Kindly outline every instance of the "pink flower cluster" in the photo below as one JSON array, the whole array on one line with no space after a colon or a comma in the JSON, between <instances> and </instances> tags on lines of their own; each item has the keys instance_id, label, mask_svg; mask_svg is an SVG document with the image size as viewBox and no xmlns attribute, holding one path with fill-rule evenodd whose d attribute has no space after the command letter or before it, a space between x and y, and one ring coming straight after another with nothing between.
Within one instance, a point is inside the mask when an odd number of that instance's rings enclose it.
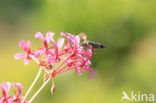
<instances>
[{"instance_id":1,"label":"pink flower cluster","mask_svg":"<svg viewBox=\"0 0 156 103\"><path fill-rule=\"evenodd\" d=\"M84 48L84 47L80 45L80 38L77 34L77 36L75 36L69 33L61 33L61 36L65 37L65 39L61 37L58 39L57 43L54 41L53 36L54 38L54 33L48 32L47 33L45 38L39 31L34 37L40 39L43 43L44 46L40 48L38 48L34 51L31 51L30 45L30 41L25 42L24 40L20 41L19 46L27 53L19 53L15 55L15 59L19 59L23 57L24 57L24 63L27 64L28 64L29 60L35 60L42 69L46 72L45 81L49 79L55 80L54 79L56 76L57 75L70 70L75 69L76 73L80 74L83 72L88 72L89 74L90 79L92 80L91 71L95 76L96 74L96 72L90 67L91 63L90 58L91 60L92 53L91 49L87 48ZM56 65L57 62L60 65ZM53 87L51 88L54 88L54 84Z\"/></svg>"},{"instance_id":2,"label":"pink flower cluster","mask_svg":"<svg viewBox=\"0 0 156 103\"><path fill-rule=\"evenodd\" d=\"M0 103L21 103L22 99L20 96L21 95L22 87L20 83L12 83L8 82L6 83L4 82L2 86L0 83L0 90L2 90L2 96L0 98ZM16 91L14 96L9 96L9 94L8 94L11 87L12 86L18 89L18 91L17 93ZM24 103L29 103L26 101L24 101Z\"/></svg>"}]
</instances>

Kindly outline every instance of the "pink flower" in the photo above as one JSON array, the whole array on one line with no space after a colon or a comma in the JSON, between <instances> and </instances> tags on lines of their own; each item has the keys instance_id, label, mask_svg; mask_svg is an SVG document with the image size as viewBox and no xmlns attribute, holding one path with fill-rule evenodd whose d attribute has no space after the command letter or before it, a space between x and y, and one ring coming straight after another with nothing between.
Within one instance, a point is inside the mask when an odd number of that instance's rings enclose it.
<instances>
[{"instance_id":1,"label":"pink flower","mask_svg":"<svg viewBox=\"0 0 156 103\"><path fill-rule=\"evenodd\" d=\"M51 43L52 43L54 47L54 51L53 52L55 56L55 61L53 62L57 62L60 61L60 56L64 55L63 54L61 51L61 49L64 43L64 39L63 38L59 38L57 43L57 45L53 39L51 39Z\"/></svg>"},{"instance_id":2,"label":"pink flower","mask_svg":"<svg viewBox=\"0 0 156 103\"><path fill-rule=\"evenodd\" d=\"M35 36L35 38L38 38L43 41L44 45L44 48L43 48L45 52L48 52L48 45L51 39L53 39L54 33L48 32L47 33L45 39L44 36L39 32L37 32Z\"/></svg>"},{"instance_id":3,"label":"pink flower","mask_svg":"<svg viewBox=\"0 0 156 103\"><path fill-rule=\"evenodd\" d=\"M24 40L20 41L19 46L27 53L25 54L23 53L19 53L15 55L15 59L21 59L19 58L25 57L24 62L26 64L28 64L29 60L33 59L32 58L32 55L37 61L41 61L39 63L39 65L46 69L50 69L51 70L47 72L52 74L48 74L53 76L53 78L58 74L74 69L75 69L78 74L82 74L80 73L87 71L89 74L91 80L92 78L90 71L91 72L95 75L97 75L96 74L94 70L90 68L91 63L90 58L91 60L92 53L91 49L87 48L84 49L80 44L80 40L79 36L75 36L69 33L61 33L61 35L68 39L66 40L63 39L65 38L59 38L56 44L53 38L54 34L55 33L47 32L45 39L44 37L39 31L35 36L35 38L38 38L43 41L44 45L44 47L42 48L40 48L35 51L31 52L30 46L30 42L29 40L26 44ZM63 61L62 62L57 68L54 68L55 64L55 63ZM49 44L50 41L52 43L52 47L48 46ZM42 55L43 58L40 60L38 60L41 55ZM65 58L66 57L68 58Z\"/></svg>"},{"instance_id":4,"label":"pink flower","mask_svg":"<svg viewBox=\"0 0 156 103\"><path fill-rule=\"evenodd\" d=\"M20 83L12 83L12 84L8 82L6 83L4 82L2 86L0 83L0 88L2 91L2 96L0 98L0 103L15 103L13 102L21 103L22 98L20 97L22 89L22 87ZM18 90L17 94L16 92L14 96L9 96L9 94L8 94L11 87L11 86L16 87ZM26 100L24 103L28 103Z\"/></svg>"},{"instance_id":5,"label":"pink flower","mask_svg":"<svg viewBox=\"0 0 156 103\"><path fill-rule=\"evenodd\" d=\"M64 70L60 69L58 73L60 73L71 70L71 69L75 69L78 74L82 74L80 73L87 71L89 74L90 79L92 80L92 77L90 71L96 76L96 72L90 67L91 63L90 59L92 54L92 52L89 48L87 51L84 51L83 49L81 50L76 53L74 53L70 59L66 60L67 65L68 63L68 68Z\"/></svg>"},{"instance_id":6,"label":"pink flower","mask_svg":"<svg viewBox=\"0 0 156 103\"><path fill-rule=\"evenodd\" d=\"M2 96L0 98L0 103L5 103L3 102L11 103L11 100L13 100L13 97L9 96L8 95L9 90L10 90L11 85L8 81L7 83L3 83L3 87L2 85L0 85L0 89L2 89Z\"/></svg>"},{"instance_id":7,"label":"pink flower","mask_svg":"<svg viewBox=\"0 0 156 103\"><path fill-rule=\"evenodd\" d=\"M51 91L53 92L55 89L55 87L54 80L57 75L67 71L75 69L76 73L80 74L83 72L88 72L91 81L92 79L92 72L96 77L96 72L90 67L91 63L90 59L91 59L92 54L92 50L88 48L84 48L84 47L80 45L80 38L78 35L76 36L69 33L61 33L61 36L65 37L65 39L63 38L59 38L56 44L53 38L54 34L55 33L47 32L46 37L44 37L39 31L35 36L35 38L39 38L43 43L45 45L41 48L36 49L35 51L31 52L30 45L30 41L29 41L26 43L22 40L19 44L22 49L26 52L26 54L22 53L19 53L15 55L15 59L19 59L20 58L25 57L24 63L27 64L29 60L34 59L39 62L38 65L44 69L46 73L45 77L45 81L52 79L53 84L52 87ZM59 61L59 66L58 64L57 68L55 64L58 63ZM51 41L52 46L49 46L49 44ZM33 56L34 58L31 57Z\"/></svg>"},{"instance_id":8,"label":"pink flower","mask_svg":"<svg viewBox=\"0 0 156 103\"><path fill-rule=\"evenodd\" d=\"M54 91L54 79L57 75L70 70L75 69L78 74L82 74L80 73L87 71L89 74L90 79L92 80L91 71L96 77L96 72L91 68L90 67L91 63L90 59L92 55L92 53L91 49L87 49L87 51L85 51L81 45L78 44L80 44L80 40L79 36L75 36L70 34L66 34L68 35L62 33L61 35L65 36L65 37L69 40L65 42L65 46L64 46L63 50L59 52L58 51L58 45L57 47L54 41L51 41L54 46L55 50L55 54L56 58L61 58L62 62L57 68L53 68L52 71L47 74L45 78L46 78L45 81L49 79L50 78L52 79L53 83L52 87L52 91ZM64 59L65 58L60 55L59 56L60 52L62 53L65 52L64 54L68 55L68 57ZM53 57L54 56L50 57L50 56L48 57L49 59Z\"/></svg>"},{"instance_id":9,"label":"pink flower","mask_svg":"<svg viewBox=\"0 0 156 103\"><path fill-rule=\"evenodd\" d=\"M25 64L29 64L28 63L31 58L30 59L29 55L31 52L30 45L30 41L27 41L27 43L23 40L22 39L19 43L19 45L26 53L27 54L21 53L19 53L15 55L15 59L19 59L25 57L24 62Z\"/></svg>"},{"instance_id":10,"label":"pink flower","mask_svg":"<svg viewBox=\"0 0 156 103\"><path fill-rule=\"evenodd\" d=\"M31 48L30 48L30 41L28 40L27 43L24 40L22 40L19 42L19 45L26 53L17 53L15 56L15 57L14 57L15 59L20 59L20 58L23 58L23 57L26 58L24 59L24 63L25 65L29 63L29 60L31 60L32 59L31 56L34 56L34 58L38 58L40 56L40 52L39 51L33 51L31 52ZM30 55L32 55L30 56Z\"/></svg>"},{"instance_id":11,"label":"pink flower","mask_svg":"<svg viewBox=\"0 0 156 103\"><path fill-rule=\"evenodd\" d=\"M55 35L53 34L55 33L47 32L45 39L43 36L39 31L37 34L36 32L35 38L38 38L43 41L45 46L47 47L50 41L50 39L53 39L51 38Z\"/></svg>"},{"instance_id":12,"label":"pink flower","mask_svg":"<svg viewBox=\"0 0 156 103\"><path fill-rule=\"evenodd\" d=\"M39 48L40 51L41 49L43 56L43 60L40 61L40 66L44 66L46 65L46 67L45 67L46 69L48 64L52 66L56 63L55 62L61 61L60 60L59 56L62 55L61 51L62 45L63 47L64 40L63 38L59 38L57 43L57 45L53 39L54 33L48 32L47 33L45 39L43 36L39 31L35 36L37 38L41 39L43 41L44 45L44 46L43 48ZM48 45L51 40L52 45L53 45L52 47L48 47ZM47 61L44 60L47 58Z\"/></svg>"}]
</instances>

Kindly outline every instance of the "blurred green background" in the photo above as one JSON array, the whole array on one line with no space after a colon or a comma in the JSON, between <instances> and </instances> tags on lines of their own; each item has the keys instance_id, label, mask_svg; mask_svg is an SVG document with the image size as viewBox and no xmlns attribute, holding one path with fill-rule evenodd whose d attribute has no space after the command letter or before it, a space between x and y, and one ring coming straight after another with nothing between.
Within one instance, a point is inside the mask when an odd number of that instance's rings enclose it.
<instances>
[{"instance_id":1,"label":"blurred green background","mask_svg":"<svg viewBox=\"0 0 156 103\"><path fill-rule=\"evenodd\" d=\"M109 48L98 50L96 54L93 54L92 61L92 68L99 74L90 81L87 73L84 73L80 76L73 71L67 72L56 77L55 81L56 83L56 90L53 96L50 91L51 86L50 82L46 87L33 102L36 103L123 103L130 103L127 101L121 101L122 91L126 91L130 95L131 91L145 93L152 93L156 95L156 19L156 0L0 0L0 66L0 84L4 81L19 82L23 84L23 95L29 87L38 70L38 66L33 62L26 66L24 64L22 59L18 60L14 60L14 55L19 52L23 52L21 48L19 48L18 44L20 40L30 40L34 49L37 46L43 46L40 40L34 38L35 32L41 32L45 35L47 31L55 32L55 38L58 38L60 32L68 32L76 35L80 32L85 32L88 36L88 40L97 41L107 45ZM28 98L36 91L43 82L42 76L31 93Z\"/></svg>"}]
</instances>

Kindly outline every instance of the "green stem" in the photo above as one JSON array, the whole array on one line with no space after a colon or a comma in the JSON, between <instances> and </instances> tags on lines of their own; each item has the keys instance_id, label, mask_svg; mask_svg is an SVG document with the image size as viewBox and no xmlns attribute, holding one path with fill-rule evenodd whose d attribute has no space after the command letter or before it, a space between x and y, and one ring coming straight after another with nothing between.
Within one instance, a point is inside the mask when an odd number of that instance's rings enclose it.
<instances>
[{"instance_id":1,"label":"green stem","mask_svg":"<svg viewBox=\"0 0 156 103\"><path fill-rule=\"evenodd\" d=\"M38 94L46 85L49 81L50 79L47 80L47 81L42 84L42 85L38 90L32 97L29 101L29 103L31 103Z\"/></svg>"},{"instance_id":2,"label":"green stem","mask_svg":"<svg viewBox=\"0 0 156 103\"><path fill-rule=\"evenodd\" d=\"M32 89L39 77L41 73L42 68L40 68L36 77L31 85L25 95L24 98L23 98L21 103L24 103L25 100Z\"/></svg>"}]
</instances>

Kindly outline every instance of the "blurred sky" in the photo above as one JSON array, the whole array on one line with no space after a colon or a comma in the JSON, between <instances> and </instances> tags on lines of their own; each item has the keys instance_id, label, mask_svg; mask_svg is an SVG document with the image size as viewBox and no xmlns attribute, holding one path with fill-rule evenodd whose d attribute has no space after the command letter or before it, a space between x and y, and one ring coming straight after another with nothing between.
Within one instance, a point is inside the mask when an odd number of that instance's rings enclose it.
<instances>
[{"instance_id":1,"label":"blurred sky","mask_svg":"<svg viewBox=\"0 0 156 103\"><path fill-rule=\"evenodd\" d=\"M0 84L4 81L17 82L21 82L23 85L23 95L29 87L38 70L37 66L33 61L27 66L23 65L23 60L14 60L14 55L19 52L24 52L18 46L19 40L30 40L32 44L32 48L36 48L36 46L42 46L40 40L35 39L34 36L36 32L41 32L44 34L49 31L55 32L55 40L60 36L60 32L68 32L76 35L81 32L85 32L88 36L89 40L100 42L106 45L109 48L97 50L97 53L93 54L92 61L92 68L99 74L90 81L87 73L84 73L80 76L73 71L62 74L56 78L56 90L53 96L50 91L51 84L50 82L34 101L34 103L100 103L121 103L122 91L129 93L133 91L137 93L139 91L142 93L152 93L156 95L156 84L155 80L156 66L156 0L0 0L0 65L1 63L0 72ZM32 95L43 82L43 78L41 77L35 88L30 95Z\"/></svg>"}]
</instances>

